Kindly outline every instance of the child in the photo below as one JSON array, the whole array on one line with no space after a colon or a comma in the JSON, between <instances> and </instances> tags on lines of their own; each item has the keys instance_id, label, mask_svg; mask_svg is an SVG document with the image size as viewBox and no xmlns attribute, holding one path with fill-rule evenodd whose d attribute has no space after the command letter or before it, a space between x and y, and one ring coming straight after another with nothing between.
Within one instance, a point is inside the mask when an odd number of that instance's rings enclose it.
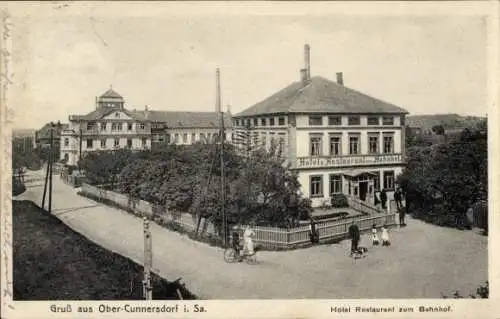
<instances>
[{"instance_id":1,"label":"child","mask_svg":"<svg viewBox=\"0 0 500 319\"><path fill-rule=\"evenodd\" d=\"M376 226L374 223L372 226L372 245L377 246L375 245L379 245L379 240L377 232Z\"/></svg>"},{"instance_id":2,"label":"child","mask_svg":"<svg viewBox=\"0 0 500 319\"><path fill-rule=\"evenodd\" d=\"M383 225L382 230L382 236L381 234L382 241L382 245L385 246L390 246L390 241L387 228L386 225Z\"/></svg>"},{"instance_id":3,"label":"child","mask_svg":"<svg viewBox=\"0 0 500 319\"><path fill-rule=\"evenodd\" d=\"M240 250L241 249L240 244L240 240L239 233L235 231L232 235L232 246L235 251L236 257L238 261L241 261L241 257Z\"/></svg>"}]
</instances>

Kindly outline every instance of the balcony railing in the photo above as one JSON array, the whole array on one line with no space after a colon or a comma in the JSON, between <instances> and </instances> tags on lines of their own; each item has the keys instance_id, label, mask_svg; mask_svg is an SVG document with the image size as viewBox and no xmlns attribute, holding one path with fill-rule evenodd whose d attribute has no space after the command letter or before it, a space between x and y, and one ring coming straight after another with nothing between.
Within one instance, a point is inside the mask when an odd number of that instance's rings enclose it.
<instances>
[{"instance_id":1,"label":"balcony railing","mask_svg":"<svg viewBox=\"0 0 500 319\"><path fill-rule=\"evenodd\" d=\"M371 155L358 155L336 156L301 157L297 157L296 168L309 168L332 167L357 166L368 166L386 164L402 164L404 161L402 154L375 154Z\"/></svg>"}]
</instances>

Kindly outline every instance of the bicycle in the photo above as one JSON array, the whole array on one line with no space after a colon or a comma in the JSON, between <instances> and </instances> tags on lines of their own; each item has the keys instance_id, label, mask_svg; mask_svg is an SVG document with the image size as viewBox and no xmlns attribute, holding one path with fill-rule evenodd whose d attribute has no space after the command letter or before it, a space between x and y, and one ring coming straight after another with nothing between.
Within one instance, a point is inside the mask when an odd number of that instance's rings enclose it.
<instances>
[{"instance_id":1,"label":"bicycle","mask_svg":"<svg viewBox=\"0 0 500 319\"><path fill-rule=\"evenodd\" d=\"M226 263L231 263L238 262L240 258L243 262L244 259L248 264L257 264L257 259L256 252L255 250L253 254L248 254L245 252L238 257L236 253L236 250L232 247L230 247L225 249L224 254L224 259Z\"/></svg>"}]
</instances>

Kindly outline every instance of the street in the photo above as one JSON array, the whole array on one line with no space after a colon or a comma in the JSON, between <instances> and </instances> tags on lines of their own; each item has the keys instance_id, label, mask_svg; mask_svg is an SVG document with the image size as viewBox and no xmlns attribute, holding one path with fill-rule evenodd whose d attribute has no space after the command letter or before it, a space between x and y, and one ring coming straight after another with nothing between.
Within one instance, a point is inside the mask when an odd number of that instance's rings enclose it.
<instances>
[{"instance_id":1,"label":"street","mask_svg":"<svg viewBox=\"0 0 500 319\"><path fill-rule=\"evenodd\" d=\"M407 217L407 228L391 228L390 233L392 243L390 247L372 247L369 235L362 236L361 245L369 248L367 258L355 260L348 257L350 242L344 241L338 244L317 246L311 248L277 252L259 251L257 266L244 263L228 264L224 262L222 249L193 241L186 236L164 229L152 222L151 228L153 243L153 269L164 278L172 280L182 277L188 289L204 299L291 299L310 298L327 299L356 298L440 298L442 293L449 295L456 289L466 296L487 280L488 272L487 238L474 231L463 231L435 226ZM53 176L54 190L52 202L53 213L71 228L104 247L142 264L143 254L142 220L123 211L102 205L77 194L77 190L65 185L58 176ZM30 200L41 206L43 181L27 184L27 191L15 199Z\"/></svg>"}]
</instances>

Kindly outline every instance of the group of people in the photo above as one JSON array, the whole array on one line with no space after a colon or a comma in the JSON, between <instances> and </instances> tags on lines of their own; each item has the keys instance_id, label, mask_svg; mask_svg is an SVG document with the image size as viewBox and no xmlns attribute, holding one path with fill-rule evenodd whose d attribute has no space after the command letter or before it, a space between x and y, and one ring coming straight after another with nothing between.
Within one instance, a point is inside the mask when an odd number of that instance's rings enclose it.
<instances>
[{"instance_id":1,"label":"group of people","mask_svg":"<svg viewBox=\"0 0 500 319\"><path fill-rule=\"evenodd\" d=\"M351 239L351 243L350 256L355 257L362 255L367 249L359 246L360 238L360 231L358 226L354 222L349 228L348 232ZM382 246L390 246L390 240L387 226L384 224L381 230L381 234ZM377 227L374 223L372 226L372 246L376 246L380 244Z\"/></svg>"},{"instance_id":2,"label":"group of people","mask_svg":"<svg viewBox=\"0 0 500 319\"><path fill-rule=\"evenodd\" d=\"M378 190L374 192L374 203L378 208L379 204L383 210L387 209L387 205L388 199L387 193L385 189L383 189L380 191ZM399 210L403 208L403 193L401 189L402 188L397 188L394 193L394 200L396 204L397 209Z\"/></svg>"},{"instance_id":3,"label":"group of people","mask_svg":"<svg viewBox=\"0 0 500 319\"><path fill-rule=\"evenodd\" d=\"M240 240L240 234L235 230L232 234L232 246L235 251L237 257L239 261L243 261L243 256L250 256L255 253L254 248L252 237L256 234L250 226L246 226L243 235L243 245L241 245ZM241 250L244 250L242 255Z\"/></svg>"}]
</instances>

